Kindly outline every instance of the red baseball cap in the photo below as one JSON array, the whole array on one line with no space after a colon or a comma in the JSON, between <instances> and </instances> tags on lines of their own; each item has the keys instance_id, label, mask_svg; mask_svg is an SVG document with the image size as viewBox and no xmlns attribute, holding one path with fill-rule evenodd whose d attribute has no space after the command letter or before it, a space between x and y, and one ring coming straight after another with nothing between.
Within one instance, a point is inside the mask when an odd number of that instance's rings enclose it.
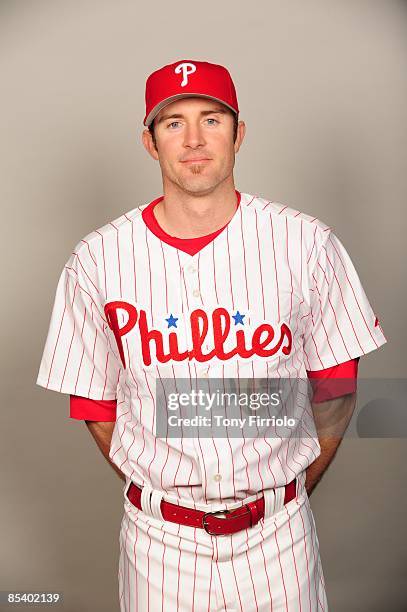
<instances>
[{"instance_id":1,"label":"red baseball cap","mask_svg":"<svg viewBox=\"0 0 407 612\"><path fill-rule=\"evenodd\" d=\"M207 62L188 60L180 60L180 61L167 65L150 74L146 82L145 98L146 104L146 113L143 123L148 127L163 107L180 98L197 96L216 100L227 106L238 115L239 111L235 87L229 72L224 66Z\"/></svg>"}]
</instances>

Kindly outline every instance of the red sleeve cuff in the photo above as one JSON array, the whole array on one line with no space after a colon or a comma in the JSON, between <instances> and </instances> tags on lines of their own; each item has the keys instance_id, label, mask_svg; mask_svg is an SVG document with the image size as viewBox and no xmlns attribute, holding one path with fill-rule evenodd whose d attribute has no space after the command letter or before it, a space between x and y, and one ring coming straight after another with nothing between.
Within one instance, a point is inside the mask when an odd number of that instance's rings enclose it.
<instances>
[{"instance_id":1,"label":"red sleeve cuff","mask_svg":"<svg viewBox=\"0 0 407 612\"><path fill-rule=\"evenodd\" d=\"M96 400L80 396L70 395L70 418L84 420L112 422L116 421L116 416L117 400Z\"/></svg>"},{"instance_id":2,"label":"red sleeve cuff","mask_svg":"<svg viewBox=\"0 0 407 612\"><path fill-rule=\"evenodd\" d=\"M313 391L312 402L317 403L322 402L356 392L357 388L357 378L359 357L326 369L315 371L306 371Z\"/></svg>"}]
</instances>

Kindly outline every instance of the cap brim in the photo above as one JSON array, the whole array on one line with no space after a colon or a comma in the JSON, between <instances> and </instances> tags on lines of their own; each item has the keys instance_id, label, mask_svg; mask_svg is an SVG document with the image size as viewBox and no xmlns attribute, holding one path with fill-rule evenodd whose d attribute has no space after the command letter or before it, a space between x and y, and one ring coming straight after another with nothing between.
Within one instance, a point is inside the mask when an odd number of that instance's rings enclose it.
<instances>
[{"instance_id":1,"label":"cap brim","mask_svg":"<svg viewBox=\"0 0 407 612\"><path fill-rule=\"evenodd\" d=\"M190 97L199 97L208 99L212 99L217 101L231 109L236 115L237 110L222 100L216 97L204 94L198 93L193 93L189 92L184 94L177 94L168 98L167 98L155 106L144 120L144 125L149 126L160 111L161 110L173 102L179 99Z\"/></svg>"}]
</instances>

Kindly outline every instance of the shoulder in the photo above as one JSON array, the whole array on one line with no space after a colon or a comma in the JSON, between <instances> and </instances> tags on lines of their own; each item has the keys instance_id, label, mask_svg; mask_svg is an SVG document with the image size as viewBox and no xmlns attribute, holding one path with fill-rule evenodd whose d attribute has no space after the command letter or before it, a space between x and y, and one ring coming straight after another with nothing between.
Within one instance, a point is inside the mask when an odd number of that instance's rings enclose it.
<instances>
[{"instance_id":1,"label":"shoulder","mask_svg":"<svg viewBox=\"0 0 407 612\"><path fill-rule=\"evenodd\" d=\"M260 196L242 193L241 204L248 210L255 210L261 215L273 216L277 219L283 219L295 224L301 224L312 231L318 231L327 232L333 228L327 225L323 220L304 211L299 210L279 201L269 200Z\"/></svg>"},{"instance_id":2,"label":"shoulder","mask_svg":"<svg viewBox=\"0 0 407 612\"><path fill-rule=\"evenodd\" d=\"M90 267L99 263L99 258L103 259L104 254L112 243L116 243L119 235L130 230L132 225L140 223L142 210L148 205L144 204L128 211L89 232L77 241L72 250L70 260L78 258L82 259L88 263Z\"/></svg>"},{"instance_id":3,"label":"shoulder","mask_svg":"<svg viewBox=\"0 0 407 612\"><path fill-rule=\"evenodd\" d=\"M260 196L246 193L242 193L241 203L245 211L251 211L260 217L269 217L271 222L275 227L277 231L282 231L285 227L285 231L295 232L309 249L318 250L325 244L329 237L333 232L333 228L321 219L306 212L300 210L278 201L270 200Z\"/></svg>"},{"instance_id":4,"label":"shoulder","mask_svg":"<svg viewBox=\"0 0 407 612\"><path fill-rule=\"evenodd\" d=\"M142 220L141 212L146 205L142 205L126 212L89 232L77 241L74 245L64 266L65 272L81 286L90 292L100 293L100 288L105 286L107 267L113 258L117 259L118 255L117 247L123 235L128 233L132 241L132 227Z\"/></svg>"}]
</instances>

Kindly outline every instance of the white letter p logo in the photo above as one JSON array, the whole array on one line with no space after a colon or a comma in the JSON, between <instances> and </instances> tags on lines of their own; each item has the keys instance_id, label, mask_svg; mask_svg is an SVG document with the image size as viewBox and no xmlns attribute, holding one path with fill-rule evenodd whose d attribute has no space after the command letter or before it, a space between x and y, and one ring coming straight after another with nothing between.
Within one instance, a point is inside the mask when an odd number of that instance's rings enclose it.
<instances>
[{"instance_id":1,"label":"white letter p logo","mask_svg":"<svg viewBox=\"0 0 407 612\"><path fill-rule=\"evenodd\" d=\"M188 82L188 76L189 74L193 74L196 70L196 66L194 64L185 62L180 64L176 66L175 71L176 74L180 74L182 71L183 79L181 83L181 87L184 87Z\"/></svg>"}]
</instances>

